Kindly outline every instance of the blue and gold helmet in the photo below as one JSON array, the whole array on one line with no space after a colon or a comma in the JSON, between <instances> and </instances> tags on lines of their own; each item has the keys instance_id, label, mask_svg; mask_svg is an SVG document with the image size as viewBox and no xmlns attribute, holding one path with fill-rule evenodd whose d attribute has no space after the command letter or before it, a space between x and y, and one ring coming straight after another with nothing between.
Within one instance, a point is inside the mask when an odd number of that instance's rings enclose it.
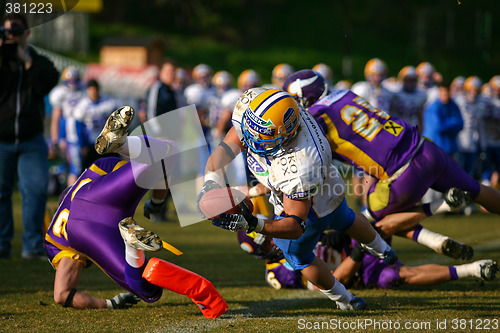
<instances>
[{"instance_id":1,"label":"blue and gold helmet","mask_svg":"<svg viewBox=\"0 0 500 333\"><path fill-rule=\"evenodd\" d=\"M261 156L267 156L272 155L279 151L283 146L295 137L299 126L300 118L299 108L295 100L289 93L276 89L270 89L266 90L262 90L249 104L243 115L241 126L244 142L248 146L249 150Z\"/></svg>"}]
</instances>

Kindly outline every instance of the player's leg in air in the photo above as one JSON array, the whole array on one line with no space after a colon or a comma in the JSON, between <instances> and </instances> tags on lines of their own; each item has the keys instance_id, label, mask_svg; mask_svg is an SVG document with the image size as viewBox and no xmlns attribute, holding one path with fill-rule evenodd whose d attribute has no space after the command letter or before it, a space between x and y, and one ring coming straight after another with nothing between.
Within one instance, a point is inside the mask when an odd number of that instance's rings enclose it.
<instances>
[{"instance_id":1,"label":"player's leg in air","mask_svg":"<svg viewBox=\"0 0 500 333\"><path fill-rule=\"evenodd\" d=\"M467 205L470 199L479 203L489 201L488 206L497 200L500 204L500 192L482 185L468 175L447 155L435 145L426 141L409 166L402 174L390 183L377 182L370 190L369 197L370 214L378 221L376 225L387 235L398 234L414 240L439 252L455 258L468 259L472 256L472 249L445 236L434 233L418 225L420 221L431 215L453 211ZM444 198L419 206L415 206L429 187L446 194ZM487 195L491 197L487 200L483 199ZM417 229L415 233L411 231Z\"/></svg>"},{"instance_id":2,"label":"player's leg in air","mask_svg":"<svg viewBox=\"0 0 500 333\"><path fill-rule=\"evenodd\" d=\"M156 251L162 249L162 242L157 235L138 226L132 217L140 200L149 189L146 185L154 185L158 178L165 183L164 174L158 171L157 165L162 164L161 170L169 171L164 162L174 147L173 143L146 137L137 137L126 138L128 127L133 119L134 111L129 107L122 107L111 115L97 140L96 149L99 153L116 152L123 151L136 160L136 164L115 158L103 158L98 160L84 172L75 186L67 191L46 238L52 253L48 254L57 268L54 291L56 301L66 306L81 308L118 308L137 303L139 299L149 302L157 301L165 288L190 297L200 308L205 316L214 318L227 311L227 304L210 282L198 275L157 258L147 259L143 250ZM97 299L75 290L87 259L91 259L115 282L132 293L123 293L110 300ZM61 261L56 260L56 253L63 253ZM63 245L66 250L62 251L58 244ZM127 149L123 149L126 144L130 145ZM161 191L165 192L169 189L165 188ZM55 239L65 244L58 243Z\"/></svg>"}]
</instances>

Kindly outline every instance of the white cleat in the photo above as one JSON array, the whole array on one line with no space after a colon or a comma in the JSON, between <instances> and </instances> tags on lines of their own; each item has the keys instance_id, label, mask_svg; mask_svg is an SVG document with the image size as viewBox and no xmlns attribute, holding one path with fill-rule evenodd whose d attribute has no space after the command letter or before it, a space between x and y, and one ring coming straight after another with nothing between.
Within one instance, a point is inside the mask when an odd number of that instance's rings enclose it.
<instances>
[{"instance_id":1,"label":"white cleat","mask_svg":"<svg viewBox=\"0 0 500 333\"><path fill-rule=\"evenodd\" d=\"M479 265L479 272L480 278L484 281L490 281L494 279L495 279L496 273L499 271L498 268L497 262L489 259L485 259L487 260L482 260L478 261Z\"/></svg>"},{"instance_id":2,"label":"white cleat","mask_svg":"<svg viewBox=\"0 0 500 333\"><path fill-rule=\"evenodd\" d=\"M133 218L128 217L119 222L119 227L121 235L125 242L130 246L137 249L155 252L162 249L162 242L159 236L152 232L146 230L138 225Z\"/></svg>"},{"instance_id":3,"label":"white cleat","mask_svg":"<svg viewBox=\"0 0 500 333\"><path fill-rule=\"evenodd\" d=\"M133 108L129 106L124 106L114 111L110 116L109 116L105 125L99 136L97 138L95 142L95 150L101 155L114 152L114 151L125 143L128 132L128 128L132 122L135 115L135 112Z\"/></svg>"},{"instance_id":4,"label":"white cleat","mask_svg":"<svg viewBox=\"0 0 500 333\"><path fill-rule=\"evenodd\" d=\"M455 211L466 208L468 206L472 203L472 199L470 195L470 192L466 191L456 188L451 188L444 194L444 198L447 204L451 207L453 211Z\"/></svg>"}]
</instances>

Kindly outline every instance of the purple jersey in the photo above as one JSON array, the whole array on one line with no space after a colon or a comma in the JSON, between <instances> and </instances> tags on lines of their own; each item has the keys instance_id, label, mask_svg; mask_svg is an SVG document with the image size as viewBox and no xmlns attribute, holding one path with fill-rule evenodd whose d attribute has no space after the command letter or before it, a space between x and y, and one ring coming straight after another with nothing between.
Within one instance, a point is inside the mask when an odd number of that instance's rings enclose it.
<instances>
[{"instance_id":1,"label":"purple jersey","mask_svg":"<svg viewBox=\"0 0 500 333\"><path fill-rule=\"evenodd\" d=\"M122 287L134 293L147 302L153 302L159 299L162 289L145 281L140 282L137 287L129 284L126 274L125 245L119 231L118 224L123 218L133 216L136 208L141 199L149 189L137 186L134 175L147 172L155 165L139 164L133 164L113 157L99 159L85 171L81 175L73 186L66 192L46 234L45 243L49 259L56 269L61 257L69 257L87 264L89 259L96 264L112 279ZM149 285L141 289L144 284Z\"/></svg>"},{"instance_id":2,"label":"purple jersey","mask_svg":"<svg viewBox=\"0 0 500 333\"><path fill-rule=\"evenodd\" d=\"M266 270L265 274L266 282L272 287L276 289L289 288L296 289L300 289L305 288L306 282L302 275L300 271L293 270L293 268L287 263L285 259L283 259L278 262L269 262L269 260L266 261Z\"/></svg>"},{"instance_id":3,"label":"purple jersey","mask_svg":"<svg viewBox=\"0 0 500 333\"><path fill-rule=\"evenodd\" d=\"M407 162L417 150L421 138L416 129L397 118L391 117L384 111L379 110L370 105L367 101L348 90L339 90L321 99L308 109L321 126L332 144L332 149L342 159L360 168L371 175L381 180L387 179Z\"/></svg>"},{"instance_id":4,"label":"purple jersey","mask_svg":"<svg viewBox=\"0 0 500 333\"><path fill-rule=\"evenodd\" d=\"M361 266L359 270L360 279L364 286L369 287L377 287L387 289L397 286L400 283L401 279L399 275L399 271L403 264L399 259L395 264L392 265L385 263L380 259L372 255L364 253ZM352 248L356 247L356 241L352 240ZM387 240L390 245L390 240L391 239Z\"/></svg>"}]
</instances>

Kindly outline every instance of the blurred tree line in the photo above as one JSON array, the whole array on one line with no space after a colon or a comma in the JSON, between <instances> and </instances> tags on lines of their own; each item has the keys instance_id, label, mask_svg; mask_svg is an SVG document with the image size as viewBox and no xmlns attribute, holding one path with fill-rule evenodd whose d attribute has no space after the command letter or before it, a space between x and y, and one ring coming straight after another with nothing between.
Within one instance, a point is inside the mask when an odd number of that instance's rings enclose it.
<instances>
[{"instance_id":1,"label":"blurred tree line","mask_svg":"<svg viewBox=\"0 0 500 333\"><path fill-rule=\"evenodd\" d=\"M500 74L500 0L422 0L418 1L402 0L398 1L378 0L338 0L334 1L318 0L303 1L293 0L216 0L212 1L192 0L156 0L144 1L104 0L104 10L92 18L97 22L116 23L146 27L161 35L169 42L170 36L176 36L177 43L172 43L166 53L179 56L191 65L202 62L237 72L245 68L252 67L262 71L271 69L278 62L289 62L297 69L309 67L318 62L325 62L333 68L336 78L348 77L360 80L366 60L377 56L387 62L391 75L396 75L400 68L409 64L416 65L422 61L430 61L447 79L459 75L478 75L487 81L493 74ZM181 48L182 40L189 40L194 37L200 40L213 41L223 46L216 55L204 51L201 44L193 44L189 50L175 52L177 47ZM352 65L351 73L348 64Z\"/></svg>"}]
</instances>

